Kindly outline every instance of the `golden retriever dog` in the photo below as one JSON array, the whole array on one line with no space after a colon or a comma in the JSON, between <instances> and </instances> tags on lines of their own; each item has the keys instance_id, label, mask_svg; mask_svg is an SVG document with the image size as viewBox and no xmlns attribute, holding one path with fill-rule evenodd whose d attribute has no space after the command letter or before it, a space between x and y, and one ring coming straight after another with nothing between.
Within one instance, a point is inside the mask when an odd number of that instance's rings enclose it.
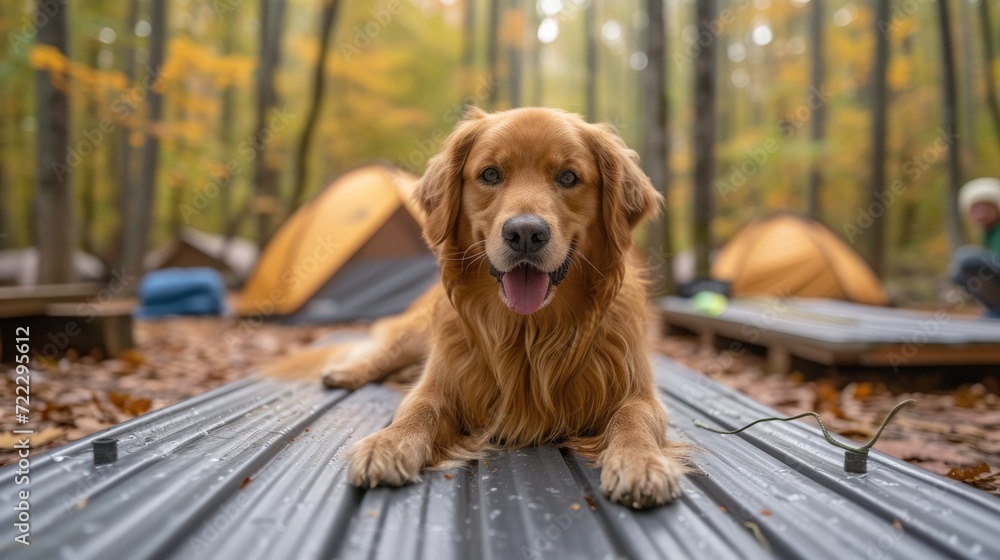
<instances>
[{"instance_id":1,"label":"golden retriever dog","mask_svg":"<svg viewBox=\"0 0 1000 560\"><path fill-rule=\"evenodd\" d=\"M575 449L601 466L601 488L612 500L637 509L668 503L680 495L679 477L685 472L683 445L666 440L667 418L655 387L647 349L647 297L640 267L632 254L632 229L657 211L661 198L637 164L637 157L608 126L588 124L576 115L553 109L523 108L490 114L473 108L448 138L442 152L431 159L414 192L426 215L424 237L440 261L441 282L402 315L375 323L370 341L328 360L322 371L327 386L354 388L415 364L423 364L416 383L406 396L389 426L358 441L348 452L350 481L359 486L400 485L420 479L421 469L472 458L487 448L515 448L553 442ZM311 360L323 360L324 349L318 349Z\"/></svg>"}]
</instances>

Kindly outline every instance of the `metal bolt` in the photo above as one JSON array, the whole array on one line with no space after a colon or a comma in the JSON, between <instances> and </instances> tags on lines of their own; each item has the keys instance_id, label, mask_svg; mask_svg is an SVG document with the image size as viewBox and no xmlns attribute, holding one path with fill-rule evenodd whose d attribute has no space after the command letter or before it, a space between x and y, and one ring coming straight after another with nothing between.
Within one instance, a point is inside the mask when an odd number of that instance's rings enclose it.
<instances>
[{"instance_id":1,"label":"metal bolt","mask_svg":"<svg viewBox=\"0 0 1000 560\"><path fill-rule=\"evenodd\" d=\"M849 473L867 473L867 464L868 454L866 448L865 453L860 453L852 451L845 451L844 470Z\"/></svg>"},{"instance_id":2,"label":"metal bolt","mask_svg":"<svg viewBox=\"0 0 1000 560\"><path fill-rule=\"evenodd\" d=\"M111 464L118 460L118 440L115 438L99 438L93 441L93 457L95 465Z\"/></svg>"}]
</instances>

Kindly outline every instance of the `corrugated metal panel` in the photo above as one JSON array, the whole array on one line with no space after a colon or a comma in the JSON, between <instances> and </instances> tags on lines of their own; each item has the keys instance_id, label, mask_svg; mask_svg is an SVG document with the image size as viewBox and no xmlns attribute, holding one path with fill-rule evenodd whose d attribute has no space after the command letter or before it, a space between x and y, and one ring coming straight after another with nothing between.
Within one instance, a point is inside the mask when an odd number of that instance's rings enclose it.
<instances>
[{"instance_id":1,"label":"corrugated metal panel","mask_svg":"<svg viewBox=\"0 0 1000 560\"><path fill-rule=\"evenodd\" d=\"M773 412L666 359L656 358L656 372L671 413L671 431L700 448L693 459L704 473L684 480L684 496L677 504L639 513L608 502L598 491L598 473L570 452L549 446L497 454L466 468L426 473L422 483L395 489L358 490L345 482L343 452L350 443L388 423L400 396L378 385L351 392L321 389L317 384L260 379L246 380L112 428L33 459L31 484L32 546L13 544L13 466L0 470L0 556L12 558L193 558L250 560L256 558L723 558L1000 558L1000 500L874 452L866 475L848 475L842 471L843 453L825 443L816 429L803 423L766 424L732 437L693 428L695 417L729 429ZM93 467L90 446L98 435L120 438L120 459L112 465Z\"/></svg>"}]
</instances>

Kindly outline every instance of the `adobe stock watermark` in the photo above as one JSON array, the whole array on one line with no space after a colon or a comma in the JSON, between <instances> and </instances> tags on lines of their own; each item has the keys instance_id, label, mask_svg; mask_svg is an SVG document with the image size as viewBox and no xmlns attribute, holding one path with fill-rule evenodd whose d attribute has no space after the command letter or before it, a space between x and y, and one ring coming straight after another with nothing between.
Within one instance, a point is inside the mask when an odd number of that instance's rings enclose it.
<instances>
[{"instance_id":1,"label":"adobe stock watermark","mask_svg":"<svg viewBox=\"0 0 1000 560\"><path fill-rule=\"evenodd\" d=\"M902 165L902 171L907 181L897 179L892 182L887 189L874 194L875 200L864 207L859 207L854 222L843 222L842 229L845 237L852 245L872 227L876 220L882 219L891 207L899 200L911 184L915 183L927 170L941 159L956 143L960 136L952 132L939 128L937 132L937 136L932 144L920 152L915 154Z\"/></svg>"},{"instance_id":2,"label":"adobe stock watermark","mask_svg":"<svg viewBox=\"0 0 1000 560\"><path fill-rule=\"evenodd\" d=\"M55 161L51 164L57 179L61 182L88 157L93 155L111 133L135 111L139 104L145 100L151 90L158 87L161 82L168 77L158 69L147 66L145 76L141 84L132 87L112 102L111 109L114 118L102 118L94 128L81 131L83 138L77 142L75 146L66 146L66 155L63 162Z\"/></svg>"},{"instance_id":3,"label":"adobe stock watermark","mask_svg":"<svg viewBox=\"0 0 1000 560\"><path fill-rule=\"evenodd\" d=\"M937 310L931 319L917 321L917 328L904 336L899 351L891 351L886 356L894 373L898 373L900 367L909 363L930 340L934 336L939 332L942 326L950 322L952 318L951 314L943 310Z\"/></svg>"},{"instance_id":4,"label":"adobe stock watermark","mask_svg":"<svg viewBox=\"0 0 1000 560\"><path fill-rule=\"evenodd\" d=\"M695 27L695 33L685 33L685 48L680 52L675 52L672 57L675 63L679 69L692 66L695 60L702 52L706 48L712 45L722 34L726 26L733 24L744 10L752 6L752 0L733 0L730 5L720 11L713 21L703 21Z\"/></svg>"},{"instance_id":5,"label":"adobe stock watermark","mask_svg":"<svg viewBox=\"0 0 1000 560\"><path fill-rule=\"evenodd\" d=\"M520 546L520 551L526 560L540 560L548 557L555 549L557 543L574 524L576 520L582 517L587 506L577 504L576 507L572 507L567 511L552 514L547 517L548 524L539 528L530 527L531 531L528 537L528 542Z\"/></svg>"},{"instance_id":6,"label":"adobe stock watermark","mask_svg":"<svg viewBox=\"0 0 1000 560\"><path fill-rule=\"evenodd\" d=\"M213 10L217 18L222 18L226 15L236 10L245 3L245 0L213 0L211 4Z\"/></svg>"},{"instance_id":7,"label":"adobe stock watermark","mask_svg":"<svg viewBox=\"0 0 1000 560\"><path fill-rule=\"evenodd\" d=\"M233 499L223 504L206 522L202 523L196 531L190 533L186 541L186 546L195 557L200 555L221 535L234 526L239 518L252 501L249 494L245 492L237 492Z\"/></svg>"},{"instance_id":8,"label":"adobe stock watermark","mask_svg":"<svg viewBox=\"0 0 1000 560\"><path fill-rule=\"evenodd\" d=\"M398 158L396 164L401 169L415 172L423 166L429 159L440 151L451 130L438 127L432 131L428 137L414 140L417 149L410 152L407 156ZM472 94L468 96L462 101L447 108L442 115L445 122L455 123L460 120L466 107L478 105L499 87L499 82L491 76L485 75L480 77Z\"/></svg>"},{"instance_id":9,"label":"adobe stock watermark","mask_svg":"<svg viewBox=\"0 0 1000 560\"><path fill-rule=\"evenodd\" d=\"M1000 256L983 251L970 260L977 263L974 275L970 273L970 266L967 260L962 260L952 263L950 272L953 279L961 283L961 286L953 286L944 297L945 302L952 306L955 311L960 311L968 304L977 299L975 296L986 287L988 283L996 281L997 271L1000 271ZM965 276L964 280L957 280L955 276Z\"/></svg>"},{"instance_id":10,"label":"adobe stock watermark","mask_svg":"<svg viewBox=\"0 0 1000 560\"><path fill-rule=\"evenodd\" d=\"M267 319L275 314L277 307L303 282L312 277L319 266L333 257L337 252L341 243L328 235L317 239L317 244L313 249L312 253L292 266L285 269L280 278L280 285L271 290L264 298L253 300L253 311L243 317L235 332L227 331L224 336L225 343L230 351L238 350L238 344L251 336L256 329L262 326Z\"/></svg>"},{"instance_id":11,"label":"adobe stock watermark","mask_svg":"<svg viewBox=\"0 0 1000 560\"><path fill-rule=\"evenodd\" d=\"M650 279L657 285L664 283L667 279L667 272L673 273L671 267L673 263L672 258L677 256L677 253L667 251L664 246L661 244L654 249L646 250L646 268L647 274L653 271L659 271L652 275ZM669 228L669 223L664 225Z\"/></svg>"},{"instance_id":12,"label":"adobe stock watermark","mask_svg":"<svg viewBox=\"0 0 1000 560\"><path fill-rule=\"evenodd\" d=\"M758 146L745 151L746 157L739 162L730 166L728 175L716 181L716 190L720 197L724 200L744 186L748 180L762 170L770 160L772 156L780 151L784 142L792 138L798 130L811 120L816 111L828 103L834 92L827 89L825 84L819 89L811 87L804 103L787 113L775 123L774 127L777 134L769 136Z\"/></svg>"},{"instance_id":13,"label":"adobe stock watermark","mask_svg":"<svg viewBox=\"0 0 1000 560\"><path fill-rule=\"evenodd\" d=\"M73 488L67 488L61 497L63 507L67 510L81 510L85 508L90 497L100 490L109 480L113 479L117 471L113 469L98 468L89 470L87 475L78 481ZM122 447L127 449L141 441L143 445L155 441L163 441L177 434L177 430L187 421L194 422L199 420L197 413L189 410L180 418L173 418L168 421L153 422L122 438ZM89 463L93 460L88 456L73 455L61 456L57 455L55 461L67 460L71 463L78 462ZM184 442L174 438L166 449L161 448L161 452L169 453Z\"/></svg>"},{"instance_id":14,"label":"adobe stock watermark","mask_svg":"<svg viewBox=\"0 0 1000 560\"><path fill-rule=\"evenodd\" d=\"M213 200L232 185L233 180L245 171L245 166L254 161L267 145L273 141L277 132L282 132L295 117L284 107L280 109L273 108L267 126L254 134L248 134L238 147L237 152L240 157L231 159L226 163L224 172L217 175L212 175L210 180L203 185L201 189L196 189L188 202L181 203L179 207L180 214L186 225L210 206Z\"/></svg>"},{"instance_id":15,"label":"adobe stock watermark","mask_svg":"<svg viewBox=\"0 0 1000 560\"><path fill-rule=\"evenodd\" d=\"M354 27L348 40L340 41L340 52L348 62L355 56L371 45L391 23L396 15L403 11L401 0L391 0L380 7L373 8L370 12L371 18L363 24Z\"/></svg>"},{"instance_id":16,"label":"adobe stock watermark","mask_svg":"<svg viewBox=\"0 0 1000 560\"><path fill-rule=\"evenodd\" d=\"M941 480L930 484L914 485L913 490L907 498L905 508L893 517L892 521L881 524L878 534L867 540L863 554L854 553L850 555L851 560L879 560L898 557L898 554L888 554L903 538L908 526L916 519L924 520L938 516L937 512L941 507L941 499L944 493L944 487L949 481ZM978 544L972 547L972 554L978 554L975 548Z\"/></svg>"},{"instance_id":17,"label":"adobe stock watermark","mask_svg":"<svg viewBox=\"0 0 1000 560\"><path fill-rule=\"evenodd\" d=\"M954 311L959 311L976 299L976 294L983 290L988 283L995 282L1000 266L1000 257L994 254L984 252L981 256L975 274L971 274L962 281L963 286L953 286L943 299L951 306L952 311L938 310L928 319L917 321L914 329L902 337L900 349L888 353L886 357L894 372L898 373L899 368L911 362L941 329L945 325L952 321Z\"/></svg>"},{"instance_id":18,"label":"adobe stock watermark","mask_svg":"<svg viewBox=\"0 0 1000 560\"><path fill-rule=\"evenodd\" d=\"M736 359L742 357L747 351L747 344L756 345L763 335L771 330L773 325L787 312L792 305L789 294L785 293L777 296L770 302L768 308L761 313L755 315L752 321L744 323L739 330L744 340L732 340L725 351L716 353L714 362L705 368L705 373L720 375L729 371L735 363Z\"/></svg>"},{"instance_id":19,"label":"adobe stock watermark","mask_svg":"<svg viewBox=\"0 0 1000 560\"><path fill-rule=\"evenodd\" d=\"M562 23L571 20L581 11L589 7L593 0L568 0L558 4L559 11L554 13L546 12L545 15L547 18L554 19L558 22Z\"/></svg>"},{"instance_id":20,"label":"adobe stock watermark","mask_svg":"<svg viewBox=\"0 0 1000 560\"><path fill-rule=\"evenodd\" d=\"M889 21L881 20L877 21L877 27L883 38L888 39L892 30L898 27L914 15L922 8L931 3L930 0L898 0L891 3L891 12Z\"/></svg>"},{"instance_id":21,"label":"adobe stock watermark","mask_svg":"<svg viewBox=\"0 0 1000 560\"><path fill-rule=\"evenodd\" d=\"M14 53L20 55L24 47L33 44L40 28L44 27L68 4L68 0L44 0L40 2L33 2L37 7L34 13L30 16L22 16L20 26L14 25L13 30L8 33L8 41Z\"/></svg>"}]
</instances>

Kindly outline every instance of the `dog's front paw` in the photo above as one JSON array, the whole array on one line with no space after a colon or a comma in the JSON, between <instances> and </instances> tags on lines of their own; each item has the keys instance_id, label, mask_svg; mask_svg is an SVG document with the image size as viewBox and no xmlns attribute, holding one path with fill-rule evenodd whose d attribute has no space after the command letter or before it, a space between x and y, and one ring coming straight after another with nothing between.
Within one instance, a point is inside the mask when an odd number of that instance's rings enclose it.
<instances>
[{"instance_id":1,"label":"dog's front paw","mask_svg":"<svg viewBox=\"0 0 1000 560\"><path fill-rule=\"evenodd\" d=\"M613 501L635 509L644 509L665 504L674 500L681 495L680 478L685 471L684 467L677 459L668 457L661 453L631 453L624 451L606 451L602 459L601 486L604 493Z\"/></svg>"},{"instance_id":2,"label":"dog's front paw","mask_svg":"<svg viewBox=\"0 0 1000 560\"><path fill-rule=\"evenodd\" d=\"M352 484L362 487L374 487L379 485L398 486L420 480L420 471L425 465L430 454L430 448L419 439L401 433L390 427L367 436L352 447L348 452L347 458L350 463L348 475Z\"/></svg>"}]
</instances>

